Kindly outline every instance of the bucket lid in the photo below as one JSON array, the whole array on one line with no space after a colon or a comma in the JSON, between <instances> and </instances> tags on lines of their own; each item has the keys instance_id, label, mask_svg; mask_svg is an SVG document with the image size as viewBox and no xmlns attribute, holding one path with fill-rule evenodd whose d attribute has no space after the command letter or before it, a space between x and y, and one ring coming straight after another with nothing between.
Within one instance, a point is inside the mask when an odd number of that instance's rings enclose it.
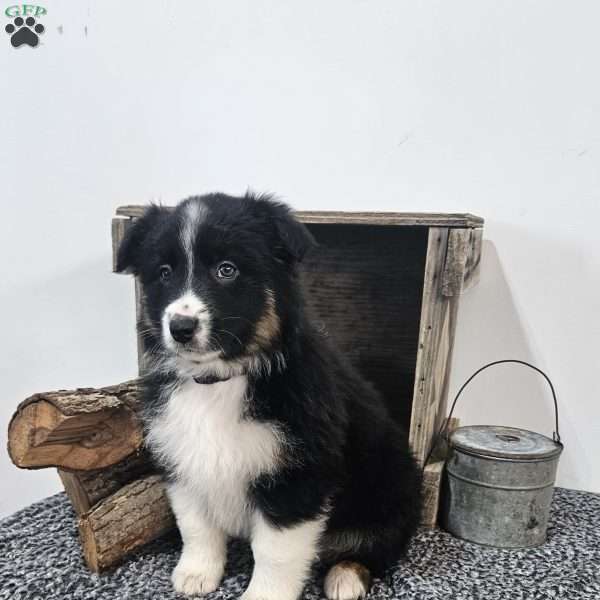
<instances>
[{"instance_id":1,"label":"bucket lid","mask_svg":"<svg viewBox=\"0 0 600 600\"><path fill-rule=\"evenodd\" d=\"M456 448L470 453L499 458L526 460L536 460L549 458L559 455L562 450L562 446L542 434L521 429L501 426L485 426L480 425L459 427L450 435L450 445Z\"/></svg>"}]
</instances>

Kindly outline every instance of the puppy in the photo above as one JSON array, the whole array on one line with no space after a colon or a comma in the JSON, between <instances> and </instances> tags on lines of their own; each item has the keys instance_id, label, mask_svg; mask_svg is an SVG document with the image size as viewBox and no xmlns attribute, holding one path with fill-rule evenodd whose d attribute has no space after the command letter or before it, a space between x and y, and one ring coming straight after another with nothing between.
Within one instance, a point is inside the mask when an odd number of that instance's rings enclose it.
<instances>
[{"instance_id":1,"label":"puppy","mask_svg":"<svg viewBox=\"0 0 600 600\"><path fill-rule=\"evenodd\" d=\"M325 594L332 600L356 600L365 596L373 576L400 558L420 520L420 475L408 450L406 436L388 414L380 396L313 325L307 315L298 276L298 263L315 243L309 231L293 217L288 207L266 196L213 194L184 200L174 210L152 205L129 229L119 248L117 270L133 272L142 283L144 316L139 324L146 350L143 417L147 444L163 471L170 500L183 541L182 555L171 577L175 589L187 595L206 594L218 588L226 563L226 541L232 535L250 540L255 562L253 574L242 600L297 600L317 558L329 569L324 579Z\"/></svg>"}]
</instances>

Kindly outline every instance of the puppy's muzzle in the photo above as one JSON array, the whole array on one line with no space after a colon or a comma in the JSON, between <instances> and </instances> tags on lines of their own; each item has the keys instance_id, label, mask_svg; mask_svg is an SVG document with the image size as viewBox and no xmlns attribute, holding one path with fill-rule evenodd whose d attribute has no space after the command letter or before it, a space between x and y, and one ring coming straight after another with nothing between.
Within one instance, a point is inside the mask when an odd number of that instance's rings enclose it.
<instances>
[{"instance_id":1,"label":"puppy's muzzle","mask_svg":"<svg viewBox=\"0 0 600 600\"><path fill-rule=\"evenodd\" d=\"M198 318L176 314L170 319L169 328L171 335L177 342L184 343L191 341L197 331L199 322L198 323Z\"/></svg>"}]
</instances>

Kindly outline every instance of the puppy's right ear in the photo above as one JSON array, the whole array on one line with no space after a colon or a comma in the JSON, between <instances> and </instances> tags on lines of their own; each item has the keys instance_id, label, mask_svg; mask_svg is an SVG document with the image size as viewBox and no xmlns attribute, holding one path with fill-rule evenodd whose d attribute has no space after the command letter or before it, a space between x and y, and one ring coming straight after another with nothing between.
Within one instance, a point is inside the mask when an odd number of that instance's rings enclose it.
<instances>
[{"instance_id":1,"label":"puppy's right ear","mask_svg":"<svg viewBox=\"0 0 600 600\"><path fill-rule=\"evenodd\" d=\"M144 252L144 246L149 234L168 213L167 209L156 205L152 205L147 208L142 216L136 219L133 223L127 230L120 244L117 255L116 272L127 272L137 275L139 271Z\"/></svg>"}]
</instances>

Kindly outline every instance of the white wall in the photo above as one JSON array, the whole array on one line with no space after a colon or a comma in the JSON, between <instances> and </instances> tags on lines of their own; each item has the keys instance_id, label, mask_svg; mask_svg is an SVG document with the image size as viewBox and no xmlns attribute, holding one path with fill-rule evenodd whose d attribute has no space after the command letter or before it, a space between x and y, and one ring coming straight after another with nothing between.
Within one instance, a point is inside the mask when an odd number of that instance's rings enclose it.
<instances>
[{"instance_id":1,"label":"white wall","mask_svg":"<svg viewBox=\"0 0 600 600\"><path fill-rule=\"evenodd\" d=\"M598 75L600 5L595 1L327 1L60 2L47 0L46 32L41 47L14 49L0 37L0 179L3 188L0 227L2 341L0 353L2 447L8 420L17 402L35 391L115 383L135 374L133 302L129 280L110 274L109 221L116 205L160 199L169 204L190 194L218 189L238 194L248 187L276 191L299 209L469 211L486 217L483 275L480 286L465 297L460 313L452 391L485 360L508 356L530 359L551 373L559 393L565 450L558 483L600 492L600 421L598 371L600 285L597 234L600 217L600 85ZM503 367L475 382L460 411L465 422L505 422L550 432L550 397L536 376ZM1 452L0 515L60 489L55 473L18 471Z\"/></svg>"}]
</instances>

